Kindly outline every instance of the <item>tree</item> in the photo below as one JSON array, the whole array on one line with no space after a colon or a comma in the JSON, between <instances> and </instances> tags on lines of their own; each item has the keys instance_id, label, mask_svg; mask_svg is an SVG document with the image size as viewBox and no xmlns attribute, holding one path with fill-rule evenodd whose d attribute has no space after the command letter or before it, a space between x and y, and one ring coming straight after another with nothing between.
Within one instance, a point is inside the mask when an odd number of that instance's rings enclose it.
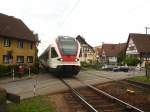
<instances>
[{"instance_id":1,"label":"tree","mask_svg":"<svg viewBox=\"0 0 150 112\"><path fill-rule=\"evenodd\" d=\"M35 39L35 62L31 69L33 71L31 72L38 73L39 73L39 65L38 52L38 48L37 48L39 44L41 41L39 39L39 35L36 33L35 33L32 31L33 34Z\"/></svg>"},{"instance_id":2,"label":"tree","mask_svg":"<svg viewBox=\"0 0 150 112\"><path fill-rule=\"evenodd\" d=\"M130 57L126 57L125 62L128 66L137 66L138 63L140 63L140 59L137 59L139 58L132 56L128 56Z\"/></svg>"},{"instance_id":3,"label":"tree","mask_svg":"<svg viewBox=\"0 0 150 112\"><path fill-rule=\"evenodd\" d=\"M119 54L117 57L117 64L120 65L124 62L125 58L126 58L124 52L123 51L120 53Z\"/></svg>"}]
</instances>

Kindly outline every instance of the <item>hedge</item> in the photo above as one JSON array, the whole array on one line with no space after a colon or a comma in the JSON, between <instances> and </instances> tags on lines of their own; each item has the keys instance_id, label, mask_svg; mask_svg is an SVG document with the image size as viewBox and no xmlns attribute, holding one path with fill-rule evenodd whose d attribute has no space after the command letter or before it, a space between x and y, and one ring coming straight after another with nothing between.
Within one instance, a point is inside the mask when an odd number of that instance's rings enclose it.
<instances>
[{"instance_id":1,"label":"hedge","mask_svg":"<svg viewBox=\"0 0 150 112\"><path fill-rule=\"evenodd\" d=\"M8 72L11 72L10 66L2 65L0 65L0 76L4 76L9 75Z\"/></svg>"},{"instance_id":2,"label":"hedge","mask_svg":"<svg viewBox=\"0 0 150 112\"><path fill-rule=\"evenodd\" d=\"M18 72L19 65L17 64L15 65L0 65L0 77L6 76L10 76L12 73L12 68L14 68L14 70L16 73L14 74L18 75L17 71ZM32 65L30 66L31 70L31 73L38 74L39 72L39 67L38 66L40 65L37 64ZM23 74L28 74L29 70L29 66L25 64L23 65L22 65L25 69L25 73Z\"/></svg>"}]
</instances>

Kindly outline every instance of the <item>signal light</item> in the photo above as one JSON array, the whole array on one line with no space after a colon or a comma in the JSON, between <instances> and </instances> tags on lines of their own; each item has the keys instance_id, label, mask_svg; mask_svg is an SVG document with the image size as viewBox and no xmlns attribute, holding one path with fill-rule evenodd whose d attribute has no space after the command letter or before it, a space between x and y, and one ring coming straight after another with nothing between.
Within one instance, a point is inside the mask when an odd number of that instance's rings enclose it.
<instances>
[{"instance_id":1,"label":"signal light","mask_svg":"<svg viewBox=\"0 0 150 112\"><path fill-rule=\"evenodd\" d=\"M80 60L78 59L77 57L75 60L76 62Z\"/></svg>"}]
</instances>

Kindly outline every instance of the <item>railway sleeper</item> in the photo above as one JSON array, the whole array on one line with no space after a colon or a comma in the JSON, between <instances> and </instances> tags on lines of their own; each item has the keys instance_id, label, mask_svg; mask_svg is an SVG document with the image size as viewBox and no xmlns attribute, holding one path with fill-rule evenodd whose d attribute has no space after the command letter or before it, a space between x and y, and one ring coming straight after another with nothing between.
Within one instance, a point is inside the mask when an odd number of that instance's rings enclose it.
<instances>
[{"instance_id":1,"label":"railway sleeper","mask_svg":"<svg viewBox=\"0 0 150 112\"><path fill-rule=\"evenodd\" d=\"M126 111L125 110L121 108L116 108L118 109L112 109L114 110L110 109L103 110L103 112L128 112Z\"/></svg>"},{"instance_id":2,"label":"railway sleeper","mask_svg":"<svg viewBox=\"0 0 150 112\"><path fill-rule=\"evenodd\" d=\"M103 101L101 100L105 101L103 99L97 96L95 97L86 97L92 100L100 100Z\"/></svg>"},{"instance_id":3,"label":"railway sleeper","mask_svg":"<svg viewBox=\"0 0 150 112\"><path fill-rule=\"evenodd\" d=\"M71 101L67 101L67 102L71 107L72 109L77 110L83 110L84 108L85 107L77 102L73 101L69 102Z\"/></svg>"},{"instance_id":4,"label":"railway sleeper","mask_svg":"<svg viewBox=\"0 0 150 112\"><path fill-rule=\"evenodd\" d=\"M98 100L86 100L91 104L105 104L105 102Z\"/></svg>"},{"instance_id":5,"label":"railway sleeper","mask_svg":"<svg viewBox=\"0 0 150 112\"><path fill-rule=\"evenodd\" d=\"M77 104L79 105L72 105L70 106L74 109L83 109L84 108L83 105Z\"/></svg>"},{"instance_id":6,"label":"railway sleeper","mask_svg":"<svg viewBox=\"0 0 150 112\"><path fill-rule=\"evenodd\" d=\"M119 109L119 107L115 108L107 108L109 107L106 108L98 107L105 112L105 111L116 112L125 112L125 109L120 107Z\"/></svg>"},{"instance_id":7,"label":"railway sleeper","mask_svg":"<svg viewBox=\"0 0 150 112\"><path fill-rule=\"evenodd\" d=\"M74 98L73 96L65 96L63 97L67 100L70 100Z\"/></svg>"},{"instance_id":8,"label":"railway sleeper","mask_svg":"<svg viewBox=\"0 0 150 112\"><path fill-rule=\"evenodd\" d=\"M101 104L100 106L104 108L111 108L118 107L118 104L114 103L108 104L109 103L105 104Z\"/></svg>"}]
</instances>

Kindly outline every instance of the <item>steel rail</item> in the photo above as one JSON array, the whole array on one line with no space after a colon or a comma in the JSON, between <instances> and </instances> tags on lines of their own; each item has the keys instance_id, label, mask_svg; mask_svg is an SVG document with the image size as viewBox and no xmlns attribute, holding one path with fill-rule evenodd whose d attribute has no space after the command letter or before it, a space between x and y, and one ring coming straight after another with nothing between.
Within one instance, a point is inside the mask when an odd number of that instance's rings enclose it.
<instances>
[{"instance_id":1,"label":"steel rail","mask_svg":"<svg viewBox=\"0 0 150 112\"><path fill-rule=\"evenodd\" d=\"M130 104L119 99L103 91L94 87L94 86L89 85L87 86L98 92L99 93L100 93L108 97L121 103L127 106L132 108L133 109L138 111L139 112L144 112L144 111L132 105L130 105Z\"/></svg>"},{"instance_id":2,"label":"steel rail","mask_svg":"<svg viewBox=\"0 0 150 112\"><path fill-rule=\"evenodd\" d=\"M142 88L146 89L150 89L150 84L145 83L136 81L131 80L127 79L124 79L124 81L125 81L134 85L134 84L140 86Z\"/></svg>"},{"instance_id":3,"label":"steel rail","mask_svg":"<svg viewBox=\"0 0 150 112\"><path fill-rule=\"evenodd\" d=\"M144 112L144 111L132 105L117 98L107 93L106 92L99 89L91 85L87 84L79 79L75 77L74 78L78 80L90 88L94 90L99 94L102 94L107 97L117 101L124 105L129 107L139 112Z\"/></svg>"},{"instance_id":4,"label":"steel rail","mask_svg":"<svg viewBox=\"0 0 150 112\"><path fill-rule=\"evenodd\" d=\"M86 108L91 112L98 112L95 108L84 99L79 93L68 84L65 80L61 79L60 79L71 91L75 96L76 97L78 98L85 107Z\"/></svg>"},{"instance_id":5,"label":"steel rail","mask_svg":"<svg viewBox=\"0 0 150 112\"><path fill-rule=\"evenodd\" d=\"M135 82L135 84L133 81L125 79L122 80L124 81L117 80L104 76L102 76L95 74L87 72L85 73L92 74L98 77L107 79L113 81L117 83L124 84L128 84L135 87L145 90L149 90L150 89L150 85L144 83L143 85L141 84L140 86L140 82L138 83ZM102 73L103 75L107 75L108 74ZM145 85L145 86L144 87L144 85Z\"/></svg>"}]
</instances>

